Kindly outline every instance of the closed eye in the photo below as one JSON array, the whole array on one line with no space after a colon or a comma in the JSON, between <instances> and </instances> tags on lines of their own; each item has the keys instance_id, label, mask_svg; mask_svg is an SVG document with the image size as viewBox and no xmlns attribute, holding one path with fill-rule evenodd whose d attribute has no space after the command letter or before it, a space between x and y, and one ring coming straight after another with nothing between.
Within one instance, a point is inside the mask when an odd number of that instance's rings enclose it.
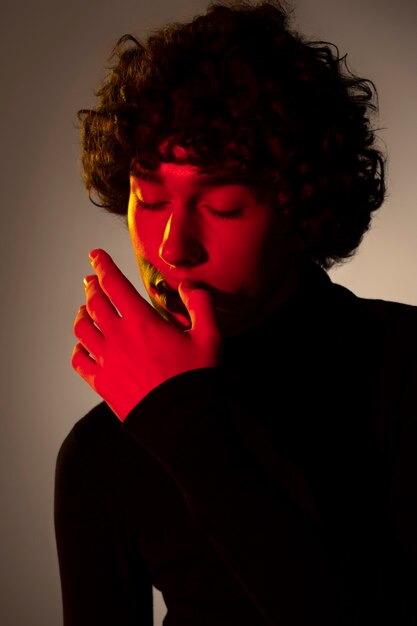
<instances>
[{"instance_id":1,"label":"closed eye","mask_svg":"<svg viewBox=\"0 0 417 626\"><path fill-rule=\"evenodd\" d=\"M146 203L142 200L136 196L135 199L136 203L136 207L137 206L143 209L157 209L169 204L168 202L150 203Z\"/></svg>"},{"instance_id":2,"label":"closed eye","mask_svg":"<svg viewBox=\"0 0 417 626\"><path fill-rule=\"evenodd\" d=\"M243 211L243 207L235 208L237 209L227 210L217 210L211 207L206 207L210 212L212 214L216 216L217 217L224 219L230 219L235 218L241 215Z\"/></svg>"}]
</instances>

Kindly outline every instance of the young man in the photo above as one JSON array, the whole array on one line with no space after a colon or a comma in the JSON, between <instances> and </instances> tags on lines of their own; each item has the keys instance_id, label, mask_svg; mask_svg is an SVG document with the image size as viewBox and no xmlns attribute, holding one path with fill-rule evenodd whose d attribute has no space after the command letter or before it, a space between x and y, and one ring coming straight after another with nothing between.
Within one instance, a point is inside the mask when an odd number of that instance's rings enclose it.
<instances>
[{"instance_id":1,"label":"young man","mask_svg":"<svg viewBox=\"0 0 417 626\"><path fill-rule=\"evenodd\" d=\"M140 273L151 304L140 296L104 249L90 252L94 273L85 278L86 302L75 317L72 367L103 399L68 433L57 460L55 518L65 626L150 626L152 622L152 585L161 590L168 610L164 623L168 626L367 626L385 623L406 626L417 625L415 594L417 579L416 445L417 439L417 306L361 298L331 281L325 270L353 255L384 197L384 157L378 149L370 120L376 107L373 83L352 75L331 44L310 42L291 28L283 8L277 3L214 5L191 23L166 25L142 43L129 36L120 39L113 66L100 89L96 109L80 111L85 186L101 206L126 218Z\"/></svg>"}]
</instances>

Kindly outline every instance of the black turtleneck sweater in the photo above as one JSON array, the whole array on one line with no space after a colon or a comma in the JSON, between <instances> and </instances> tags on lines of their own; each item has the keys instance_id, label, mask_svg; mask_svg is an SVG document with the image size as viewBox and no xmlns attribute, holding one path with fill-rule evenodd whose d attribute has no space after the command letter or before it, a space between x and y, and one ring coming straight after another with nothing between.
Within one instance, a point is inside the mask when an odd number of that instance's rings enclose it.
<instances>
[{"instance_id":1,"label":"black turtleneck sweater","mask_svg":"<svg viewBox=\"0 0 417 626\"><path fill-rule=\"evenodd\" d=\"M256 329L226 342L222 369L200 369L174 377L153 390L133 409L122 424L103 401L74 425L59 451L56 470L55 521L65 626L152 626L152 584L162 592L167 609L164 626L377 626L417 626L417 306L359 298L345 288L333 283L321 268L307 270L299 290L281 310Z\"/></svg>"}]
</instances>

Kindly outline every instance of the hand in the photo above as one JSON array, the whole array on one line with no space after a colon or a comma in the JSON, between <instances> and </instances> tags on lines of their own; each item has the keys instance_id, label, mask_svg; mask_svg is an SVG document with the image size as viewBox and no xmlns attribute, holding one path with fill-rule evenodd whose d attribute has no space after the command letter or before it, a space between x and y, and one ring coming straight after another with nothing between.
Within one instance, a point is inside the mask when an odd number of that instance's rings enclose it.
<instances>
[{"instance_id":1,"label":"hand","mask_svg":"<svg viewBox=\"0 0 417 626\"><path fill-rule=\"evenodd\" d=\"M71 359L72 367L105 401L122 422L127 415L150 391L169 378L190 370L218 365L220 338L213 309L208 291L182 282L179 287L179 294L189 313L191 321L190 330L182 331L165 320L137 291L116 265L109 254L101 249L94 251L95 256L92 262L96 275L86 276L86 305L80 307L74 322L74 334L79 341L74 348Z\"/></svg>"}]
</instances>

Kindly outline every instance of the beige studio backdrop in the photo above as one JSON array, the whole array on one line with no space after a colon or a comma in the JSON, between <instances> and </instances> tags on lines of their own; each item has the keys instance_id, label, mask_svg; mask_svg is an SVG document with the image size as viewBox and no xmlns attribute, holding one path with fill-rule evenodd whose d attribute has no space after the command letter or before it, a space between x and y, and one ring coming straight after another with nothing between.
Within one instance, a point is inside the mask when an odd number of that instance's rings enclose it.
<instances>
[{"instance_id":1,"label":"beige studio backdrop","mask_svg":"<svg viewBox=\"0 0 417 626\"><path fill-rule=\"evenodd\" d=\"M138 36L166 21L190 18L206 6L201 0L111 0L23 0L3 7L1 25L1 152L1 377L2 410L0 439L1 487L0 544L0 625L5 626L62 626L60 593L53 527L53 479L56 455L63 438L78 419L101 399L70 368L70 356L75 340L71 329L78 306L84 301L83 276L91 271L87 254L92 247L104 247L138 288L139 279L128 235L121 222L90 204L82 186L79 162L79 138L73 122L76 110L92 103L92 93L103 73L106 59L117 38L128 31ZM354 71L375 81L380 95L380 136L388 148L388 198L375 219L372 231L366 235L361 252L350 262L330 275L360 295L417 304L417 80L416 76L417 42L415 35L417 4L412 0L301 0L295 3L296 22L306 34L336 43ZM155 592L155 626L161 625L165 610L159 592Z\"/></svg>"}]
</instances>

